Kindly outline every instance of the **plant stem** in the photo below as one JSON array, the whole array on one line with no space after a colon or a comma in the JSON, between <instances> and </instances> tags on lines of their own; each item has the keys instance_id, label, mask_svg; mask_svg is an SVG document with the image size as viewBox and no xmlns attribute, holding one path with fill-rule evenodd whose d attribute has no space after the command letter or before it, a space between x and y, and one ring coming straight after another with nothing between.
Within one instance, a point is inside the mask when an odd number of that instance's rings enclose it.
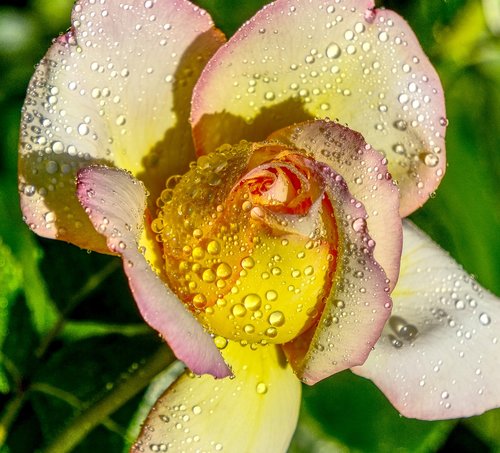
<instances>
[{"instance_id":1,"label":"plant stem","mask_svg":"<svg viewBox=\"0 0 500 453\"><path fill-rule=\"evenodd\" d=\"M13 398L8 402L0 419L0 446L1 448L4 444L12 424L15 420L19 412L23 405L26 398L26 393L20 392Z\"/></svg>"},{"instance_id":2,"label":"plant stem","mask_svg":"<svg viewBox=\"0 0 500 453\"><path fill-rule=\"evenodd\" d=\"M161 346L146 362L125 381L118 384L106 395L100 400L84 411L69 424L63 430L44 451L46 453L65 453L71 451L75 446L79 444L88 433L129 400L149 384L153 377L166 368L175 358L170 350L165 346Z\"/></svg>"}]
</instances>

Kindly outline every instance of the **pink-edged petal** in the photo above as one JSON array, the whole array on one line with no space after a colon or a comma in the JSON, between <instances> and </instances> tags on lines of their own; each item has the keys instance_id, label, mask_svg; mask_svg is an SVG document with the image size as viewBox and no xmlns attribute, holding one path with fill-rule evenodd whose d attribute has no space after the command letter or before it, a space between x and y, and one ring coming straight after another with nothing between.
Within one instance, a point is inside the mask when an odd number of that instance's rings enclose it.
<instances>
[{"instance_id":1,"label":"pink-edged petal","mask_svg":"<svg viewBox=\"0 0 500 453\"><path fill-rule=\"evenodd\" d=\"M374 242L366 230L366 224L359 221L366 218L366 211L361 202L354 199L342 177L326 165L322 168L324 177L329 182L326 192L332 205L338 234L338 252L336 268L330 293L326 300L324 309L317 325L283 346L286 354L297 375L306 383L311 385L337 372L363 363L381 334L385 323L390 315L392 304L389 294L388 280L383 270L373 257Z\"/></svg>"},{"instance_id":2,"label":"pink-edged petal","mask_svg":"<svg viewBox=\"0 0 500 453\"><path fill-rule=\"evenodd\" d=\"M390 172L399 184L402 192L401 213L404 217L423 204L439 183L445 170L445 153L444 138L446 122L443 92L438 76L422 50L414 34L406 22L391 10L375 9L372 0L321 0L304 2L297 0L278 0L261 10L248 22L219 50L206 67L195 89L191 119L198 152L210 152L224 142L233 143L241 139L261 140L272 131L294 123L313 118L332 118L363 134L367 142L387 157Z\"/></svg>"},{"instance_id":3,"label":"pink-edged petal","mask_svg":"<svg viewBox=\"0 0 500 453\"><path fill-rule=\"evenodd\" d=\"M498 340L500 332L500 300L479 286L452 258L412 224L407 221L404 226L404 245L400 279L393 293L394 309L383 335L364 365L353 369L355 373L370 378L385 394L396 408L405 416L423 419L445 419L476 415L500 405L500 345Z\"/></svg>"},{"instance_id":4,"label":"pink-edged petal","mask_svg":"<svg viewBox=\"0 0 500 453\"><path fill-rule=\"evenodd\" d=\"M77 189L78 198L96 230L106 237L108 249L122 256L124 267L134 297L144 320L162 335L178 358L186 363L191 370L199 374L208 373L220 378L231 374L221 355L211 337L153 270L140 251L138 242L144 223L144 212L146 208L146 191L144 185L125 171L108 167L92 166L81 170L78 174Z\"/></svg>"},{"instance_id":5,"label":"pink-edged petal","mask_svg":"<svg viewBox=\"0 0 500 453\"><path fill-rule=\"evenodd\" d=\"M103 164L127 169L144 181L155 202L169 175L184 171L194 155L188 118L192 89L204 65L223 41L223 35L213 28L212 20L204 11L185 0L165 1L147 0L132 0L128 2L80 0L74 5L71 30L56 40L36 69L29 86L23 110L20 141L19 176L22 209L28 223L39 235L65 240L86 248L102 251L106 249L101 237L95 232L75 197L75 175L80 168L93 164Z\"/></svg>"},{"instance_id":6,"label":"pink-edged petal","mask_svg":"<svg viewBox=\"0 0 500 453\"><path fill-rule=\"evenodd\" d=\"M394 288L398 278L402 245L402 225L399 213L399 193L387 169L387 161L383 156L368 145L360 134L334 122L319 120L291 126L274 133L270 137L312 153L316 160L327 164L343 177L353 197L362 202L366 210L366 218L358 220L359 227L366 225L371 237L375 241L374 258L381 265L390 281L390 289Z\"/></svg>"},{"instance_id":7,"label":"pink-edged petal","mask_svg":"<svg viewBox=\"0 0 500 453\"><path fill-rule=\"evenodd\" d=\"M243 347L237 343L229 343L222 352L227 362L231 364L235 377L215 381L211 376L197 376L187 373L180 377L157 401L148 416L138 439L132 448L132 452L155 451L190 452L228 452L277 453L286 452L296 426L299 411L301 390L300 383L277 346L258 347L254 350L249 346Z\"/></svg>"}]
</instances>

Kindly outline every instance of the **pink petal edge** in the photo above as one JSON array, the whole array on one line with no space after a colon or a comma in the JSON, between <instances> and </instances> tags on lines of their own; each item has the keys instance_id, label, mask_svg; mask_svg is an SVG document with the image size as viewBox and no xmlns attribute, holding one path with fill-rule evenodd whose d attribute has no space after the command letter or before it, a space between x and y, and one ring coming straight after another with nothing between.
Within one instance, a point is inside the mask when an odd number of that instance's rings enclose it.
<instances>
[{"instance_id":1,"label":"pink petal edge","mask_svg":"<svg viewBox=\"0 0 500 453\"><path fill-rule=\"evenodd\" d=\"M343 178L328 166L323 164L323 175L329 186L326 191L332 203L339 235L339 254L332 287L322 314L311 341L309 330L284 347L285 353L299 377L307 384L311 385L336 373L364 362L379 338L386 321L390 315L392 306L386 274L373 257L373 242L366 229L366 224L358 219L366 219L366 211L362 204L353 198Z\"/></svg>"},{"instance_id":2,"label":"pink petal edge","mask_svg":"<svg viewBox=\"0 0 500 453\"><path fill-rule=\"evenodd\" d=\"M363 204L366 210L366 224L371 237L375 242L374 257L384 270L390 280L389 284L391 291L396 284L399 274L402 245L402 225L399 212L399 191L386 167L387 160L383 156L367 144L360 134L346 127L332 121L317 120L294 125L275 132L269 138L303 149L313 154L315 159L328 165L343 177L352 196Z\"/></svg>"},{"instance_id":3,"label":"pink petal edge","mask_svg":"<svg viewBox=\"0 0 500 453\"><path fill-rule=\"evenodd\" d=\"M108 248L113 252L118 253L122 256L124 268L134 297L140 311L146 322L159 332L173 350L174 354L188 366L196 374L208 373L218 378L229 376L231 372L214 343L211 337L166 285L162 281L148 263L138 249L138 238L144 223L144 213L146 205L146 194L144 185L123 170L101 166L92 166L79 170L77 180L77 195L79 200L97 231L106 236Z\"/></svg>"}]
</instances>

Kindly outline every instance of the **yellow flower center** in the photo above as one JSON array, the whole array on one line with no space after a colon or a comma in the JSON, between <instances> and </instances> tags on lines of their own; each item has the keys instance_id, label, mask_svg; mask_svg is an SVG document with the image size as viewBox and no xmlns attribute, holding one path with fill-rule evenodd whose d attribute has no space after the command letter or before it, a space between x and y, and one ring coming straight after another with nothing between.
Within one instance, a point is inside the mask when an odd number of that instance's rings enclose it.
<instances>
[{"instance_id":1,"label":"yellow flower center","mask_svg":"<svg viewBox=\"0 0 500 453\"><path fill-rule=\"evenodd\" d=\"M336 263L337 233L331 205L323 190L323 180L317 163L302 152L277 144L243 142L235 147L224 146L215 153L200 158L184 176L170 179L158 202L159 214L151 225L164 249L165 267L169 286L211 333L228 339L251 343L286 343L305 331L317 321L322 310L324 298L328 295Z\"/></svg>"}]
</instances>

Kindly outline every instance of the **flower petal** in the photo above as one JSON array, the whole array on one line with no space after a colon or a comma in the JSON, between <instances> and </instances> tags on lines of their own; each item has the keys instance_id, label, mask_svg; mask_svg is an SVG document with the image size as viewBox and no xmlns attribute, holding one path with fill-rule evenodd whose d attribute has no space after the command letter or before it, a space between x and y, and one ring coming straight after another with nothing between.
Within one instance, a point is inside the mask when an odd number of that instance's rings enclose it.
<instances>
[{"instance_id":1,"label":"flower petal","mask_svg":"<svg viewBox=\"0 0 500 453\"><path fill-rule=\"evenodd\" d=\"M189 368L198 374L209 373L217 377L226 377L230 373L211 337L166 285L162 281L149 264L139 250L139 239L143 225L146 202L145 186L125 171L113 168L92 166L79 171L77 185L78 197L96 230L106 236L108 249L121 255L132 292L144 319L163 336L178 358L186 363Z\"/></svg>"},{"instance_id":2,"label":"flower petal","mask_svg":"<svg viewBox=\"0 0 500 453\"><path fill-rule=\"evenodd\" d=\"M93 230L75 197L74 179L79 168L98 163L125 168L145 182L154 202L162 189L168 176L184 171L194 155L188 119L193 86L207 60L223 42L223 35L214 29L210 18L204 11L185 0L164 2L153 0L135 0L125 3L81 0L74 6L71 30L56 40L38 66L28 88L21 125L19 175L22 207L27 222L40 235L69 241L83 247L101 251L106 249L101 237Z\"/></svg>"},{"instance_id":3,"label":"flower petal","mask_svg":"<svg viewBox=\"0 0 500 453\"><path fill-rule=\"evenodd\" d=\"M286 144L290 144L313 154L316 160L327 164L343 177L353 197L362 202L367 212L367 218L359 220L359 224L365 220L371 237L375 242L374 256L377 262L382 266L390 281L390 288L394 288L398 278L402 244L402 226L399 214L399 193L387 170L386 161L381 155L367 144L361 135L345 127L333 122L319 120L308 122L285 128L272 134L270 138L274 138Z\"/></svg>"},{"instance_id":4,"label":"flower petal","mask_svg":"<svg viewBox=\"0 0 500 453\"><path fill-rule=\"evenodd\" d=\"M210 152L224 142L233 143L243 139L257 141L279 128L308 119L331 117L361 133L374 148L384 153L389 161L389 170L400 186L402 194L401 215L407 215L424 203L438 185L445 170L444 136L446 123L443 93L438 76L422 50L414 34L406 22L392 11L374 9L372 0L343 0L333 3L329 0L302 2L295 0L278 0L260 11L235 34L208 63L195 89L191 118L198 152Z\"/></svg>"},{"instance_id":5,"label":"flower petal","mask_svg":"<svg viewBox=\"0 0 500 453\"><path fill-rule=\"evenodd\" d=\"M370 378L386 395L395 407L405 416L423 419L444 419L475 415L500 405L499 331L500 323L500 300L484 290L448 255L412 224L406 221L404 228L403 258L400 279L393 293L394 310L382 337L364 365L353 370L357 374Z\"/></svg>"},{"instance_id":6,"label":"flower petal","mask_svg":"<svg viewBox=\"0 0 500 453\"><path fill-rule=\"evenodd\" d=\"M285 353L298 376L307 384L312 384L337 372L363 363L379 338L392 307L386 274L373 257L374 242L366 231L366 223L359 221L366 218L366 212L362 204L353 198L341 176L325 164L323 177L331 182L326 191L330 200L338 232L338 253L336 267L331 290L318 323L293 341L284 345Z\"/></svg>"},{"instance_id":7,"label":"flower petal","mask_svg":"<svg viewBox=\"0 0 500 453\"><path fill-rule=\"evenodd\" d=\"M285 452L295 429L299 412L301 388L300 383L285 360L279 348L275 346L258 347L255 351L248 346L244 347L237 343L231 343L222 351L225 358L232 366L235 377L216 381L210 376L195 376L187 372L173 384L156 403L146 420L138 440L132 448L132 452L149 451L170 451Z\"/></svg>"}]
</instances>

